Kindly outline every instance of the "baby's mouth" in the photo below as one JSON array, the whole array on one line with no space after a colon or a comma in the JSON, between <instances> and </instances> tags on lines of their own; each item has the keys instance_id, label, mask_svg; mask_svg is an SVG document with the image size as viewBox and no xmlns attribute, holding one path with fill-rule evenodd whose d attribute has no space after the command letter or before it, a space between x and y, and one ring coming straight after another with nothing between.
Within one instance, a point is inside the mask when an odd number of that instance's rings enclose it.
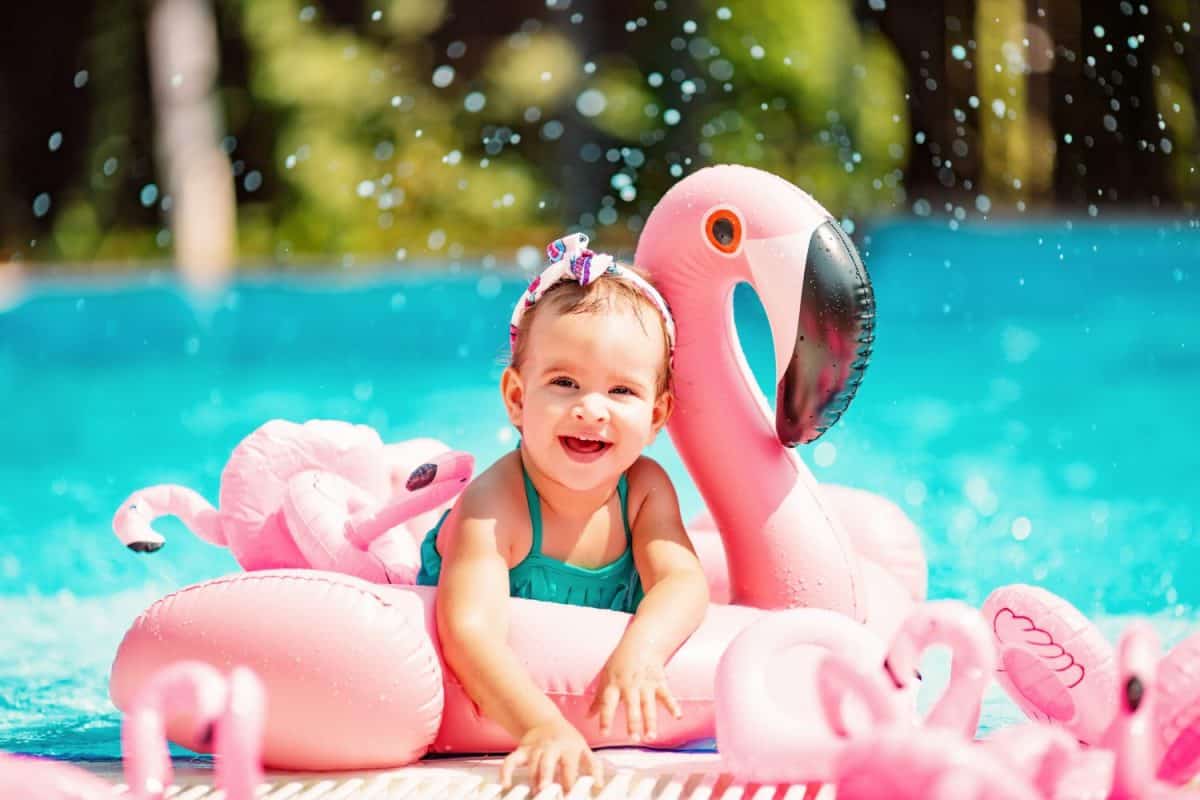
<instances>
[{"instance_id":1,"label":"baby's mouth","mask_svg":"<svg viewBox=\"0 0 1200 800\"><path fill-rule=\"evenodd\" d=\"M594 455L602 452L611 447L611 443L605 441L571 436L560 436L559 438L564 448L570 452L582 455Z\"/></svg>"}]
</instances>

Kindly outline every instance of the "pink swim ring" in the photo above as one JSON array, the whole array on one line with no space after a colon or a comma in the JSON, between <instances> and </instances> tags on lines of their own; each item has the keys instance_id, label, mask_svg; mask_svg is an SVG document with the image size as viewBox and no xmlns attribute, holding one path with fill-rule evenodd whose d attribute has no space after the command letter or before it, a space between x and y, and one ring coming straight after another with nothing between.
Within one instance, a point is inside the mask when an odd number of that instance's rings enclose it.
<instances>
[{"instance_id":1,"label":"pink swim ring","mask_svg":"<svg viewBox=\"0 0 1200 800\"><path fill-rule=\"evenodd\" d=\"M1114 719L1112 698L1117 692L1118 672L1114 648L1090 620L1069 602L1040 587L1018 584L995 589L985 602L981 611L992 629L999 661L995 678L1013 700L1030 718L1060 725L1084 743L1097 744ZM1182 785L1200 772L1200 674L1195 665L1200 662L1200 632L1183 640L1157 663L1154 723L1156 728L1155 745L1159 760L1158 778Z\"/></svg>"},{"instance_id":2,"label":"pink swim ring","mask_svg":"<svg viewBox=\"0 0 1200 800\"><path fill-rule=\"evenodd\" d=\"M669 432L715 520L727 562L732 606L713 605L704 624L667 663L668 679L685 706L684 720L663 726L658 746L713 736L713 676L720 655L735 635L770 609L807 606L838 611L884 642L924 590L924 557L911 525L872 532L873 554L893 553L886 563L870 559L846 529L791 446L813 440L838 419L857 389L872 344L874 307L869 280L853 246L823 207L793 185L760 170L729 166L704 169L671 188L648 219L636 257L665 295L678 323L675 382L678 401ZM232 576L182 590L154 604L127 633L114 662L111 689L120 708L155 668L181 658L205 660L221 668L243 663L261 675L272 711L264 738L264 761L268 766L317 769L359 768L405 764L426 752L500 751L514 746L510 736L483 718L440 660L432 611L436 588L370 583L325 571L274 571ZM593 683L629 618L616 612L512 599L510 643L542 687L596 746L627 743L622 736L601 737L585 715ZM762 299L776 344L777 413L772 415L737 345L732 316L732 290L738 282L749 282ZM292 469L267 507L282 509L286 482L310 467Z\"/></svg>"}]
</instances>

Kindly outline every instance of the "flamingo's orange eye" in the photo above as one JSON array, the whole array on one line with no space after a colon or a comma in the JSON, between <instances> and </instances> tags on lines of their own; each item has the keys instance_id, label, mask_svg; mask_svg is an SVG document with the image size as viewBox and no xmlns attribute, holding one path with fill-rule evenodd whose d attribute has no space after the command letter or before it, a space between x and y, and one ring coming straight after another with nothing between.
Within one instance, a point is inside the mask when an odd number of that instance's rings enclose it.
<instances>
[{"instance_id":1,"label":"flamingo's orange eye","mask_svg":"<svg viewBox=\"0 0 1200 800\"><path fill-rule=\"evenodd\" d=\"M718 209L710 214L705 224L705 232L709 243L719 251L726 254L734 254L740 246L742 237L742 229L741 222L737 215L728 209Z\"/></svg>"}]
</instances>

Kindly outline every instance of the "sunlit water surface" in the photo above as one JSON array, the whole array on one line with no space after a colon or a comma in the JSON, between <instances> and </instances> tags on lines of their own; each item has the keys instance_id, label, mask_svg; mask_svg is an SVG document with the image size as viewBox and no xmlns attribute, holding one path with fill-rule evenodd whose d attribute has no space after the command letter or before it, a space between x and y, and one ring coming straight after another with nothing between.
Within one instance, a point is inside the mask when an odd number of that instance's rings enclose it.
<instances>
[{"instance_id":1,"label":"sunlit water surface","mask_svg":"<svg viewBox=\"0 0 1200 800\"><path fill-rule=\"evenodd\" d=\"M0 749L77 758L116 758L120 718L106 696L108 668L120 637L140 609L171 589L237 569L229 554L198 541L172 520L161 522L170 544L156 556L136 556L120 546L108 527L113 510L132 489L160 482L185 483L215 501L220 471L235 444L268 418L335 418L373 425L388 439L434 435L488 463L514 445L496 390L509 313L524 281L513 273L442 270L357 278L340 272L242 282L209 304L193 305L168 276L110 283L44 282L0 316L0 657ZM1200 231L1186 223L1079 224L1058 221L949 231L942 225L897 224L875 229L866 248L879 308L877 348L860 394L837 427L801 453L820 480L862 486L898 502L922 527L931 565L931 597L959 597L977 604L995 587L1016 581L1042 584L1078 604L1114 636L1127 614L1150 614L1170 643L1190 630L1200 589L1200 544L1196 539L1200 369ZM764 317L751 291L739 290L735 303L741 341L761 384L771 381L771 347ZM687 517L702 504L665 436L650 449L675 478ZM985 706L985 728L1020 716L997 690ZM945 659L935 657L926 670L928 696L945 676Z\"/></svg>"}]
</instances>

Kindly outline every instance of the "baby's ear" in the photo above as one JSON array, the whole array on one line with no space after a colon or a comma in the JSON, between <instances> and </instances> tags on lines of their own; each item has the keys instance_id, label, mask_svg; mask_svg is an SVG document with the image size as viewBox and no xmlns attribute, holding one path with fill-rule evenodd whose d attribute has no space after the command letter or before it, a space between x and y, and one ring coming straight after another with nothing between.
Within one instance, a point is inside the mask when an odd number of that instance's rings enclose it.
<instances>
[{"instance_id":1,"label":"baby's ear","mask_svg":"<svg viewBox=\"0 0 1200 800\"><path fill-rule=\"evenodd\" d=\"M523 382L519 373L514 367L510 366L503 371L500 385L502 396L510 422L519 428L522 423L524 396Z\"/></svg>"},{"instance_id":2,"label":"baby's ear","mask_svg":"<svg viewBox=\"0 0 1200 800\"><path fill-rule=\"evenodd\" d=\"M652 425L654 433L657 434L668 421L673 410L674 404L673 394L668 390L664 390L656 399L652 413Z\"/></svg>"}]
</instances>

